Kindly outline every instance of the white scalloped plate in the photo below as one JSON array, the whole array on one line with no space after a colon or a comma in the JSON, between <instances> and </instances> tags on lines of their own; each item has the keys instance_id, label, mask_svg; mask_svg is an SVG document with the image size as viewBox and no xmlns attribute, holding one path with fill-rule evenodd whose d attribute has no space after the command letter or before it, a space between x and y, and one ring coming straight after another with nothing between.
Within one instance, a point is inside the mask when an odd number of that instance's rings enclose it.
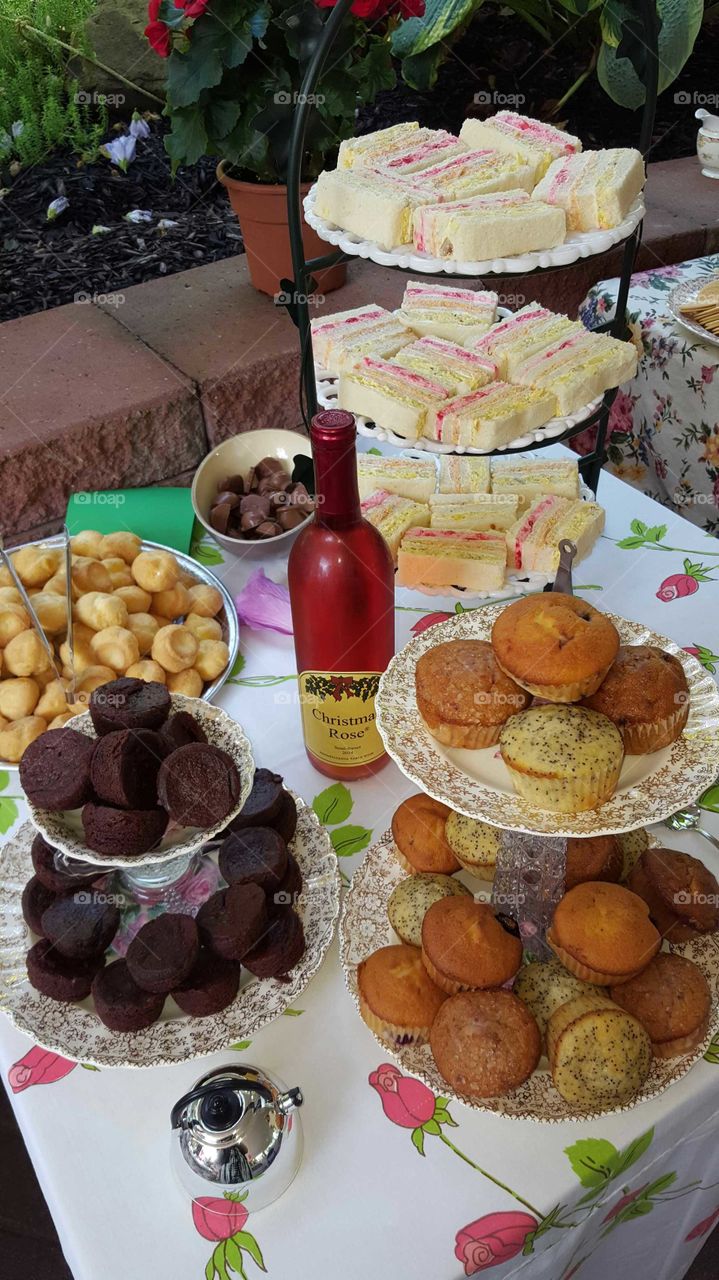
<instances>
[{"instance_id":1,"label":"white scalloped plate","mask_svg":"<svg viewBox=\"0 0 719 1280\"><path fill-rule=\"evenodd\" d=\"M704 285L711 281L703 276L683 283L675 287L667 297L667 310L674 319L697 336L704 342L719 347L719 335L713 333L688 315L682 313L681 306L688 302L696 300L696 296Z\"/></svg>"},{"instance_id":2,"label":"white scalloped plate","mask_svg":"<svg viewBox=\"0 0 719 1280\"><path fill-rule=\"evenodd\" d=\"M632 1100L595 1112L581 1112L571 1107L554 1088L545 1057L527 1081L514 1091L491 1099L473 1099L452 1090L437 1068L429 1045L399 1047L369 1031L381 1047L393 1057L405 1071L423 1080L435 1093L457 1101L477 1111L489 1112L516 1119L547 1123L596 1120L605 1115L632 1110L642 1103L658 1096L688 1073L692 1066L701 1059L719 1026L719 950L712 935L699 936L687 944L673 945L670 949L694 961L707 978L712 995L710 1025L702 1044L689 1054L669 1060L653 1059L648 1079ZM387 831L366 853L354 876L344 900L339 932L341 961L346 985L358 1009L357 965L376 949L397 941L387 917L387 904L392 891L407 874L395 856L391 831ZM462 879L475 889L480 882L462 875Z\"/></svg>"},{"instance_id":3,"label":"white scalloped plate","mask_svg":"<svg viewBox=\"0 0 719 1280\"><path fill-rule=\"evenodd\" d=\"M397 435L389 429L362 415L354 414L359 434L398 447L410 447L435 454L493 455L514 449L524 449L556 439L591 416L599 407L603 398L601 396L571 415L551 419L540 428L496 448L482 450L474 447L455 444L445 444L433 440L421 438L410 440ZM339 379L316 366L315 371L318 401L323 409L338 409L338 397Z\"/></svg>"},{"instance_id":4,"label":"white scalloped plate","mask_svg":"<svg viewBox=\"0 0 719 1280\"><path fill-rule=\"evenodd\" d=\"M467 276L482 276L490 274L514 274L530 272L538 268L564 267L578 260L604 252L628 237L635 229L645 214L643 197L637 197L626 218L617 226L610 229L570 234L562 245L549 249L482 261L461 261L437 258L406 245L396 247L389 251L380 248L375 242L363 239L320 218L315 211L316 185L314 183L304 200L305 219L322 239L342 249L346 254L369 259L383 266L395 267L424 274L440 273Z\"/></svg>"},{"instance_id":5,"label":"white scalloped plate","mask_svg":"<svg viewBox=\"0 0 719 1280\"><path fill-rule=\"evenodd\" d=\"M183 1014L168 996L160 1021L137 1033L115 1033L106 1028L94 1011L91 997L79 1004L57 1002L38 993L27 981L25 957L35 939L22 918L21 893L33 871L29 850L35 830L26 822L4 847L0 861L0 1009L14 1025L41 1046L74 1060L103 1067L139 1068L171 1065L225 1050L242 1039L251 1038L294 1003L320 967L333 938L340 906L340 880L337 860L327 833L310 807L295 795L298 807L297 834L289 846L300 866L304 885L296 905L304 927L306 951L285 982L270 979L256 980L244 969L241 988L234 1002L220 1013L197 1019Z\"/></svg>"},{"instance_id":6,"label":"white scalloped plate","mask_svg":"<svg viewBox=\"0 0 719 1280\"><path fill-rule=\"evenodd\" d=\"M695 802L697 796L715 780L719 755L719 688L698 661L670 640L641 625L608 613L624 644L650 644L675 655L682 663L690 690L689 718L681 737L667 748L644 756L626 755L616 793L599 808L575 814L562 814L536 808L516 794L497 747L471 751L444 747L429 734L418 712L415 689L415 669L419 656L436 645L454 639L490 639L493 623L505 606L494 604L460 614L421 633L396 654L381 678L376 701L377 726L387 751L407 777L429 795L460 812L499 827L538 834L581 837L629 831L656 822Z\"/></svg>"}]
</instances>

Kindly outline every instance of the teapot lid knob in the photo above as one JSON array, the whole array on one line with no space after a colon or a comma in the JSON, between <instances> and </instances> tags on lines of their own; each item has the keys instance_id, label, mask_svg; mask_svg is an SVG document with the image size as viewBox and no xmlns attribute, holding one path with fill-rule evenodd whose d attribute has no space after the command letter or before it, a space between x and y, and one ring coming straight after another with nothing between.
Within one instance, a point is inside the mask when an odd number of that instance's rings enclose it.
<instances>
[{"instance_id":1,"label":"teapot lid knob","mask_svg":"<svg viewBox=\"0 0 719 1280\"><path fill-rule=\"evenodd\" d=\"M208 1132L221 1132L232 1128L240 1118L243 1112L243 1107L241 1099L235 1090L228 1088L220 1088L207 1093L200 1103L199 1114L198 1118L201 1124Z\"/></svg>"}]
</instances>

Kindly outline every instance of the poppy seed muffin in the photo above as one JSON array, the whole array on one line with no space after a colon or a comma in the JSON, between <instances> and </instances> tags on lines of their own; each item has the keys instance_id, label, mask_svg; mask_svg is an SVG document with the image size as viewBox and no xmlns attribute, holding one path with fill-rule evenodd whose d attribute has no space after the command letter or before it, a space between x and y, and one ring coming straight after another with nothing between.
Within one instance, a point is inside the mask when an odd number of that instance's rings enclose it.
<instances>
[{"instance_id":1,"label":"poppy seed muffin","mask_svg":"<svg viewBox=\"0 0 719 1280\"><path fill-rule=\"evenodd\" d=\"M527 1080L537 1066L541 1051L541 1037L535 1018L523 1002L508 990L460 992L446 1000L435 1017L430 1034L430 1044L438 1070L449 1085L459 1093L470 1098L494 1097L514 1089Z\"/></svg>"},{"instance_id":2,"label":"poppy seed muffin","mask_svg":"<svg viewBox=\"0 0 719 1280\"><path fill-rule=\"evenodd\" d=\"M380 948L360 963L357 972L357 980L361 1015L369 1028L382 1038L398 1046L426 1043L436 1015L447 996L431 979L427 972L418 948L403 943Z\"/></svg>"},{"instance_id":3,"label":"poppy seed muffin","mask_svg":"<svg viewBox=\"0 0 719 1280\"><path fill-rule=\"evenodd\" d=\"M602 882L587 882L574 887L558 902L546 940L563 965L575 976L588 983L603 986L616 985L628 980L647 967L661 947L661 937L649 918L649 908L643 900L624 886Z\"/></svg>"},{"instance_id":4,"label":"poppy seed muffin","mask_svg":"<svg viewBox=\"0 0 719 1280\"><path fill-rule=\"evenodd\" d=\"M642 1024L634 1017L601 995L578 996L564 1004L550 1017L547 1029L547 1051L553 1083L562 1097L574 1107L586 1109L615 1105L628 1100L636 1094L648 1076L652 1061L651 1041Z\"/></svg>"},{"instance_id":5,"label":"poppy seed muffin","mask_svg":"<svg viewBox=\"0 0 719 1280\"><path fill-rule=\"evenodd\" d=\"M418 711L431 735L448 747L471 749L487 748L497 743L501 726L514 714L529 705L530 699L526 691L500 669L491 646L486 640L451 640L435 646L421 655L416 665L415 678Z\"/></svg>"},{"instance_id":6,"label":"poppy seed muffin","mask_svg":"<svg viewBox=\"0 0 719 1280\"><path fill-rule=\"evenodd\" d=\"M683 666L677 657L656 647L647 645L622 645L609 671L597 690L583 700L583 704L607 716L623 735L625 752L629 754L645 754L668 746L680 736L688 718L689 708L689 690Z\"/></svg>"},{"instance_id":7,"label":"poppy seed muffin","mask_svg":"<svg viewBox=\"0 0 719 1280\"><path fill-rule=\"evenodd\" d=\"M390 896L387 907L388 918L391 926L402 942L421 948L421 932L424 916L433 903L447 897L460 896L469 897L469 890L459 880L444 874L418 873L406 877L395 887Z\"/></svg>"},{"instance_id":8,"label":"poppy seed muffin","mask_svg":"<svg viewBox=\"0 0 719 1280\"><path fill-rule=\"evenodd\" d=\"M505 608L495 622L492 631L492 646L499 665L504 672L525 689L536 695L556 702L571 703L591 694L599 687L616 657L619 647L619 635L612 622L591 605L578 597L556 592L548 592L522 598Z\"/></svg>"},{"instance_id":9,"label":"poppy seed muffin","mask_svg":"<svg viewBox=\"0 0 719 1280\"><path fill-rule=\"evenodd\" d=\"M481 879L492 880L496 869L496 862L500 845L501 830L484 822L453 811L447 819L446 831L447 842L463 868L471 874Z\"/></svg>"},{"instance_id":10,"label":"poppy seed muffin","mask_svg":"<svg viewBox=\"0 0 719 1280\"><path fill-rule=\"evenodd\" d=\"M623 745L620 733L607 717L583 707L545 704L529 708L510 720L500 734L500 751L515 790L522 798L541 809L562 813L578 813L598 807L613 795L620 775L623 758Z\"/></svg>"}]
</instances>

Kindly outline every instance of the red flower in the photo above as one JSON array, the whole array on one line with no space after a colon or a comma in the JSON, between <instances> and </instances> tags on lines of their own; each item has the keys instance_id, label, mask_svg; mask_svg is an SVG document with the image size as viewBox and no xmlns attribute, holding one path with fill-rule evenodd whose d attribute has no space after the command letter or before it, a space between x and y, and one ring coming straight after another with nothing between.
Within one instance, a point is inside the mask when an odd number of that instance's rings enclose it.
<instances>
[{"instance_id":1,"label":"red flower","mask_svg":"<svg viewBox=\"0 0 719 1280\"><path fill-rule=\"evenodd\" d=\"M425 0L356 0L350 9L354 16L367 20L378 19L397 9L401 18L422 17L425 11ZM336 4L336 0L316 0L318 7L331 8Z\"/></svg>"},{"instance_id":2,"label":"red flower","mask_svg":"<svg viewBox=\"0 0 719 1280\"><path fill-rule=\"evenodd\" d=\"M716 370L718 366L714 365L715 366L701 366L701 379L704 384L712 384Z\"/></svg>"},{"instance_id":3,"label":"red flower","mask_svg":"<svg viewBox=\"0 0 719 1280\"><path fill-rule=\"evenodd\" d=\"M518 1211L506 1211L489 1214L467 1225L457 1233L455 1255L464 1266L465 1274L469 1276L498 1265L516 1256L523 1248L527 1235L536 1229L538 1224L535 1218L526 1213Z\"/></svg>"},{"instance_id":4,"label":"red flower","mask_svg":"<svg viewBox=\"0 0 719 1280\"><path fill-rule=\"evenodd\" d=\"M412 627L411 630L414 635L418 635L435 624L446 620L454 616L447 612L438 611L421 617Z\"/></svg>"},{"instance_id":5,"label":"red flower","mask_svg":"<svg viewBox=\"0 0 719 1280\"><path fill-rule=\"evenodd\" d=\"M168 57L171 51L171 35L170 28L163 22L159 20L159 12L162 0L149 0L148 9L149 22L144 31L147 38L153 49L162 57Z\"/></svg>"},{"instance_id":6,"label":"red flower","mask_svg":"<svg viewBox=\"0 0 719 1280\"><path fill-rule=\"evenodd\" d=\"M379 1094L385 1115L394 1123L402 1127L413 1129L420 1127L433 1117L435 1109L435 1096L430 1089L419 1080L404 1076L395 1065L385 1063L369 1075L369 1083Z\"/></svg>"},{"instance_id":7,"label":"red flower","mask_svg":"<svg viewBox=\"0 0 719 1280\"><path fill-rule=\"evenodd\" d=\"M209 0L174 0L174 4L175 8L182 9L186 17L191 18L197 18L203 15L209 5Z\"/></svg>"},{"instance_id":8,"label":"red flower","mask_svg":"<svg viewBox=\"0 0 719 1280\"><path fill-rule=\"evenodd\" d=\"M648 1184L632 1192L624 1194L616 1203L603 1220L603 1223L607 1223L617 1217L622 1210L639 1198Z\"/></svg>"},{"instance_id":9,"label":"red flower","mask_svg":"<svg viewBox=\"0 0 719 1280\"><path fill-rule=\"evenodd\" d=\"M697 1223L685 1238L685 1242L690 1242L703 1236L709 1233L719 1218L719 1205L711 1215Z\"/></svg>"},{"instance_id":10,"label":"red flower","mask_svg":"<svg viewBox=\"0 0 719 1280\"><path fill-rule=\"evenodd\" d=\"M674 574L667 577L662 583L656 594L657 598L664 602L669 602L677 598L693 594L699 589L699 582L696 577L686 574Z\"/></svg>"},{"instance_id":11,"label":"red flower","mask_svg":"<svg viewBox=\"0 0 719 1280\"><path fill-rule=\"evenodd\" d=\"M13 1092L20 1092L27 1088L35 1085L52 1083L63 1078L77 1066L76 1062L68 1060L53 1052L48 1051L36 1045L9 1068L8 1081Z\"/></svg>"},{"instance_id":12,"label":"red flower","mask_svg":"<svg viewBox=\"0 0 719 1280\"><path fill-rule=\"evenodd\" d=\"M213 1241L225 1240L242 1231L249 1215L243 1204L230 1199L205 1197L198 1197L193 1200L192 1211L193 1221L198 1233L208 1240Z\"/></svg>"}]
</instances>

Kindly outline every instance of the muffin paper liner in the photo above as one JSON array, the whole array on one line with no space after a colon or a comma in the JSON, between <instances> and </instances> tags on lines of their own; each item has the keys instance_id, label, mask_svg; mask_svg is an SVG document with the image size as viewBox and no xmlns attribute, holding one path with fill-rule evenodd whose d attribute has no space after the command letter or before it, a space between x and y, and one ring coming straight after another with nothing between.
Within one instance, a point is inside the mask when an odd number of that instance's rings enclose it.
<instances>
[{"instance_id":1,"label":"muffin paper liner","mask_svg":"<svg viewBox=\"0 0 719 1280\"><path fill-rule=\"evenodd\" d=\"M694 1031L683 1037L677 1037L671 1040L660 1042L652 1041L652 1049L655 1057L665 1059L681 1056L692 1051L701 1044L707 1034L709 1021L708 1016Z\"/></svg>"},{"instance_id":2,"label":"muffin paper liner","mask_svg":"<svg viewBox=\"0 0 719 1280\"><path fill-rule=\"evenodd\" d=\"M476 985L465 983L461 983L446 976L439 971L429 959L423 947L422 950L422 959L426 970L430 977L435 983L440 988L451 995L464 991L469 991L479 989Z\"/></svg>"},{"instance_id":3,"label":"muffin paper liner","mask_svg":"<svg viewBox=\"0 0 719 1280\"><path fill-rule=\"evenodd\" d=\"M689 703L688 698L672 715L655 721L642 724L626 725L620 730L623 735L626 754L647 754L670 745L680 734L688 719Z\"/></svg>"},{"instance_id":4,"label":"muffin paper liner","mask_svg":"<svg viewBox=\"0 0 719 1280\"><path fill-rule=\"evenodd\" d=\"M547 942L559 960L572 975L590 984L600 986L620 985L628 981L642 971L646 964L626 974L609 974L589 967L581 963L553 939L550 931L547 935Z\"/></svg>"},{"instance_id":5,"label":"muffin paper liner","mask_svg":"<svg viewBox=\"0 0 719 1280\"><path fill-rule=\"evenodd\" d=\"M533 683L524 680L503 666L495 654L495 658L502 671L524 689L536 696L545 698L552 702L567 703L573 703L596 692L604 680L610 668L610 664L583 680L569 683L549 685Z\"/></svg>"},{"instance_id":6,"label":"muffin paper liner","mask_svg":"<svg viewBox=\"0 0 719 1280\"><path fill-rule=\"evenodd\" d=\"M533 777L518 770L503 756L515 790L521 797L537 807L555 812L572 814L595 809L614 794L621 770L621 759L614 768L597 769L583 777L555 779Z\"/></svg>"},{"instance_id":7,"label":"muffin paper liner","mask_svg":"<svg viewBox=\"0 0 719 1280\"><path fill-rule=\"evenodd\" d=\"M360 1013L367 1026L378 1036L397 1045L406 1047L428 1043L430 1032L430 1027L405 1026L391 1023L384 1019L380 1018L371 1011L367 1003L360 994L359 1001Z\"/></svg>"},{"instance_id":8,"label":"muffin paper liner","mask_svg":"<svg viewBox=\"0 0 719 1280\"><path fill-rule=\"evenodd\" d=\"M475 724L471 725L458 725L440 721L432 725L422 717L428 731L434 738L445 746L453 748L472 749L484 749L497 744L503 723L488 725Z\"/></svg>"}]
</instances>

